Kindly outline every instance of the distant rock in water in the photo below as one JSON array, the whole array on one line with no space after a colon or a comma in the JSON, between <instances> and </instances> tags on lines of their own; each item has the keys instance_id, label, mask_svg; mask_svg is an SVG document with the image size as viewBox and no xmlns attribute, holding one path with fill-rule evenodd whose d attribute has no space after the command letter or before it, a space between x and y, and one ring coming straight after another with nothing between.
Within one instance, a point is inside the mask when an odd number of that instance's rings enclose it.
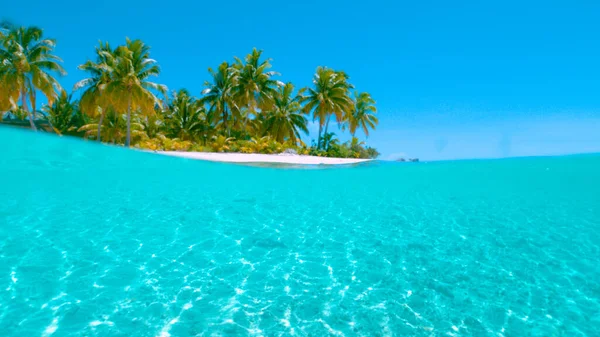
<instances>
[{"instance_id":1,"label":"distant rock in water","mask_svg":"<svg viewBox=\"0 0 600 337\"><path fill-rule=\"evenodd\" d=\"M417 158L399 158L395 160L398 162L419 162L419 159Z\"/></svg>"}]
</instances>

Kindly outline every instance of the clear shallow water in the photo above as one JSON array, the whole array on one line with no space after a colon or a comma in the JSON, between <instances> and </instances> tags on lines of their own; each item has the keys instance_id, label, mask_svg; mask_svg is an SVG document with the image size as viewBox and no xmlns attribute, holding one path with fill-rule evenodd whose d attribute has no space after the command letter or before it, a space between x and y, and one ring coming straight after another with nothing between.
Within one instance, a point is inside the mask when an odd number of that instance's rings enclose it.
<instances>
[{"instance_id":1,"label":"clear shallow water","mask_svg":"<svg viewBox=\"0 0 600 337\"><path fill-rule=\"evenodd\" d=\"M599 336L600 323L600 155L412 164L372 164L355 167L305 170L239 166L171 158L39 134L0 128L3 149L0 160L0 329L3 336L381 336Z\"/></svg>"}]
</instances>

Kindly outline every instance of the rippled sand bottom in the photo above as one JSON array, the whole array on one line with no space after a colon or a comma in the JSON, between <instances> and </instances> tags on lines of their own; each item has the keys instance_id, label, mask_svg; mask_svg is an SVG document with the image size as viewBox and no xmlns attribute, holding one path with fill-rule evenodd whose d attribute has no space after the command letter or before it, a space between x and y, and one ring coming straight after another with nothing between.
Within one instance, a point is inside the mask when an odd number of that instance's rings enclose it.
<instances>
[{"instance_id":1,"label":"rippled sand bottom","mask_svg":"<svg viewBox=\"0 0 600 337\"><path fill-rule=\"evenodd\" d=\"M0 328L3 336L535 336L596 336L600 328L600 217L598 156L463 162L410 165L370 164L357 167L311 170L244 167L171 158L20 133L19 150L10 150L0 161L0 175L5 178L0 194Z\"/></svg>"}]
</instances>

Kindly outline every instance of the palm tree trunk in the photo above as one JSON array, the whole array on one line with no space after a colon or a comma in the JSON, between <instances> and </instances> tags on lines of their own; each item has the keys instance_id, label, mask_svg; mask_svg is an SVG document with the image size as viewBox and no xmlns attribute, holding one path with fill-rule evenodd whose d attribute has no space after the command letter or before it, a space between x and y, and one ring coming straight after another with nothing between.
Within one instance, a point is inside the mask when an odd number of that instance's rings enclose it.
<instances>
[{"instance_id":1,"label":"palm tree trunk","mask_svg":"<svg viewBox=\"0 0 600 337\"><path fill-rule=\"evenodd\" d=\"M228 118L228 114L226 108L223 115L223 123L229 138L231 135L231 130L228 126L228 122L227 124Z\"/></svg>"},{"instance_id":2,"label":"palm tree trunk","mask_svg":"<svg viewBox=\"0 0 600 337\"><path fill-rule=\"evenodd\" d=\"M331 116L330 114L327 119L326 125L325 126L325 130L324 134L326 135L328 131L328 127L330 122Z\"/></svg>"},{"instance_id":3,"label":"palm tree trunk","mask_svg":"<svg viewBox=\"0 0 600 337\"><path fill-rule=\"evenodd\" d=\"M130 147L131 137L131 92L129 92L128 104L127 119L127 128L126 141L125 145L126 147Z\"/></svg>"},{"instance_id":4,"label":"palm tree trunk","mask_svg":"<svg viewBox=\"0 0 600 337\"><path fill-rule=\"evenodd\" d=\"M328 128L331 116L331 115L332 114L328 115L326 125L325 123L325 128L323 136L325 137L326 136L328 132ZM324 147L328 146L326 145L328 144L323 144Z\"/></svg>"},{"instance_id":5,"label":"palm tree trunk","mask_svg":"<svg viewBox=\"0 0 600 337\"><path fill-rule=\"evenodd\" d=\"M51 130L52 130L59 135L63 136L62 135L62 132L54 127L50 117L48 116L46 116L46 118Z\"/></svg>"},{"instance_id":6,"label":"palm tree trunk","mask_svg":"<svg viewBox=\"0 0 600 337\"><path fill-rule=\"evenodd\" d=\"M30 98L31 102L32 109L32 113L34 116L35 118L36 108L36 94L35 90L33 90Z\"/></svg>"},{"instance_id":7,"label":"palm tree trunk","mask_svg":"<svg viewBox=\"0 0 600 337\"><path fill-rule=\"evenodd\" d=\"M97 142L101 142L101 129L103 121L104 115L104 111L102 110L98 125L97 134Z\"/></svg>"},{"instance_id":8,"label":"palm tree trunk","mask_svg":"<svg viewBox=\"0 0 600 337\"><path fill-rule=\"evenodd\" d=\"M322 130L323 126L322 123L319 122L319 129L317 145L317 147L318 151L321 147L321 138Z\"/></svg>"},{"instance_id":9,"label":"palm tree trunk","mask_svg":"<svg viewBox=\"0 0 600 337\"><path fill-rule=\"evenodd\" d=\"M225 129L226 132L227 130L228 137L231 136L231 131L227 126L227 117L230 117L228 116L227 115L227 108L224 108L223 113L223 126Z\"/></svg>"},{"instance_id":10,"label":"palm tree trunk","mask_svg":"<svg viewBox=\"0 0 600 337\"><path fill-rule=\"evenodd\" d=\"M37 129L34 122L34 118L29 109L27 103L26 95L26 91L24 87L21 92L22 109L23 108L27 112L32 130L37 131Z\"/></svg>"}]
</instances>

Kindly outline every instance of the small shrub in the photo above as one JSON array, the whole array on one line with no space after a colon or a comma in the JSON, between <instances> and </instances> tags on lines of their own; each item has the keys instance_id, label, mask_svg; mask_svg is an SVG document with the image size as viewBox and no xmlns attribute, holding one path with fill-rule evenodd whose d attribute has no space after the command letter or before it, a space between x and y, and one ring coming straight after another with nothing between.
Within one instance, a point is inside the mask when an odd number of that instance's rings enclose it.
<instances>
[{"instance_id":1,"label":"small shrub","mask_svg":"<svg viewBox=\"0 0 600 337\"><path fill-rule=\"evenodd\" d=\"M137 145L139 148L147 150L156 151L163 151L164 149L163 145L161 140L156 138L152 138L139 142Z\"/></svg>"},{"instance_id":2,"label":"small shrub","mask_svg":"<svg viewBox=\"0 0 600 337\"><path fill-rule=\"evenodd\" d=\"M231 137L226 137L222 135L218 135L220 136L215 136L213 137L213 141L210 145L210 146L214 152L230 152L230 147L233 142L235 139Z\"/></svg>"}]
</instances>

